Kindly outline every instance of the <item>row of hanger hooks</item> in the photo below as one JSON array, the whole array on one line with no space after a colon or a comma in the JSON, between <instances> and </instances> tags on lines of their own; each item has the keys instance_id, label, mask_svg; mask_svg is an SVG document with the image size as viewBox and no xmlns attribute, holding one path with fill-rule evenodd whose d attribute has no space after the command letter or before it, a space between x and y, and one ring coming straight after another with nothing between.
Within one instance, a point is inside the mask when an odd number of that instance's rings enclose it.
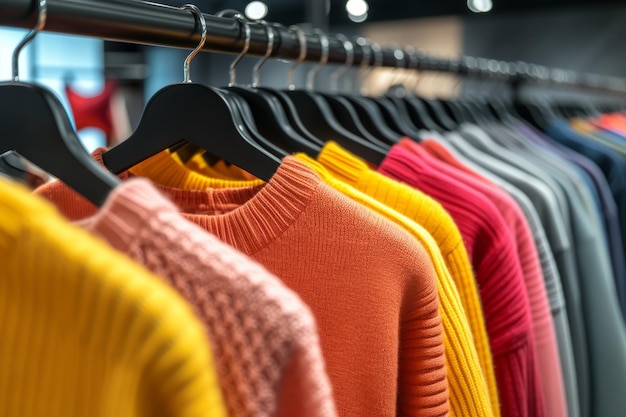
<instances>
[{"instance_id":1,"label":"row of hanger hooks","mask_svg":"<svg viewBox=\"0 0 626 417\"><path fill-rule=\"evenodd\" d=\"M47 16L47 0L37 0L37 22L35 27L30 30L14 49L12 63L12 81L19 81L19 57L21 52L45 27ZM184 61L183 68L183 83L191 83L191 63L198 53L202 51L207 39L208 27L205 17L201 10L194 4L184 4L181 9L190 11L200 28L200 39L197 45L189 54ZM248 53L250 48L251 32L249 23L241 13L230 10L224 10L216 15L223 16L234 12L234 17L243 28L244 38L243 48L229 66L229 87L236 86L236 68L241 61ZM382 65L382 49L379 44L373 43L364 37L359 37L356 42L362 47L366 57L362 62L360 68L364 71L366 76L374 69ZM352 67L354 56L354 44L344 34L338 34L334 36L340 40L346 52L346 60L344 64L330 74L331 92L337 92L339 88L339 81ZM314 29L313 33L318 37L322 53L319 62L306 73L306 90L313 90L316 77L321 69L328 63L329 51L329 36L320 29ZM258 22L262 24L266 32L267 40L267 48L265 53L253 67L252 87L256 88L260 86L260 70L273 53L275 42L274 28L267 22L263 20ZM287 86L290 91L295 89L294 75L297 68L305 60L307 49L306 34L298 25L290 25L289 30L295 32L300 44L300 54L288 70ZM401 64L397 69L399 75L405 65L405 55L408 49L409 63L409 68L413 67L413 60L417 58L416 50L411 47L397 49L398 53L396 57ZM375 58L373 67L368 65L370 54L374 54ZM391 84L395 84L398 80L397 75ZM360 91L367 92L365 87Z\"/></svg>"},{"instance_id":2,"label":"row of hanger hooks","mask_svg":"<svg viewBox=\"0 0 626 417\"><path fill-rule=\"evenodd\" d=\"M190 70L190 63L203 48L207 37L207 25L204 15L197 6L190 4L184 4L181 9L190 11L200 24L201 34L199 43L190 53L184 61L184 83L191 83ZM248 53L250 48L251 34L249 23L240 12L235 12L233 17L242 27L244 35L243 48L229 66L229 88L237 85L236 74L236 68L241 61ZM273 53L275 42L275 33L271 25L265 20L257 21L264 27L267 39L267 46L265 54L254 65L252 75L252 87L256 88L260 86L260 70ZM320 62L309 70L306 76L306 88L311 91L314 87L315 79L319 72L328 63L329 49L329 42L328 37L321 29L316 29L312 32L318 36L322 52ZM352 68L354 44L344 35L339 33L336 37L340 39L346 52L346 63L330 74L332 92L338 91L339 80ZM300 46L300 52L299 56L288 70L287 85L289 90L295 90L294 76L296 68L303 62L306 55L307 47L306 36L303 30L297 25L292 25L288 29L296 33ZM217 16L223 17L234 11L225 10L218 13ZM380 48L369 48L380 52ZM377 58L377 63L382 58Z\"/></svg>"},{"instance_id":3,"label":"row of hanger hooks","mask_svg":"<svg viewBox=\"0 0 626 417\"><path fill-rule=\"evenodd\" d=\"M405 74L404 85L409 78L413 80L411 89L415 89L422 78L417 72L432 71L436 73L453 73L459 75L458 79L468 76L472 79L488 81L506 81L514 85L525 85L528 80L543 85L563 85L621 94L626 93L626 81L611 77L605 77L588 74L580 74L570 71L521 62L509 62L465 56L458 58L435 58L411 47L396 47L392 49L393 63L389 62L389 50L364 38L359 38L353 41L342 35L334 35L333 49L338 41L343 51L344 61L342 66L331 74L331 87L334 92L338 89L339 81L357 61L365 79L374 70L383 66L397 69L391 83L396 83ZM271 56L279 57L284 55L282 49L285 45L285 29L295 34L299 45L298 54L289 70L287 81L289 90L294 90L294 75L296 67L306 60L309 52L307 35L297 26L286 27L266 22L248 22L241 13L235 11L235 20L239 22L240 31L243 35L243 46L229 70L230 80L229 85L234 85L236 81L235 69L240 60L250 52L252 40L258 43L258 33L253 36L251 29L251 23L264 25L266 42L265 54L255 67L253 74L253 85L258 86L260 81L260 69ZM191 11L194 17L196 32L199 24L201 32L200 41L185 61L184 82L191 82L188 72L188 65L198 52L206 48L209 38L209 31L216 31L208 25L215 17L203 14L194 4L186 4L180 9ZM12 71L14 81L19 79L17 58L22 50L46 25L50 0L36 0L37 8L37 22L35 26L14 50ZM330 62L331 50L330 37L318 28L312 31L320 46L319 62L306 74L305 88L310 90L314 87L315 79L322 67ZM138 2L131 7L154 7L144 2ZM367 87L363 87L360 92L368 93ZM216 17L227 17L226 11ZM280 37L280 50L275 48ZM337 52L332 52L336 64ZM69 26L66 33L73 33ZM90 0L83 0L87 6ZM63 4L64 8L74 6ZM53 26L58 25L55 20Z\"/></svg>"},{"instance_id":4,"label":"row of hanger hooks","mask_svg":"<svg viewBox=\"0 0 626 417\"><path fill-rule=\"evenodd\" d=\"M237 66L248 53L250 48L251 36L250 23L241 13L231 10L225 10L215 14L221 18L230 14L241 26L244 34L243 47L229 66L229 88L237 85L236 72ZM352 67L354 59L354 43L343 34L336 34L335 38L339 39L346 53L346 62L330 74L331 91L336 93L339 89L339 81ZM313 90L318 73L328 63L329 51L329 36L321 30L316 28L312 31L319 39L321 51L321 57L318 63L306 73L306 90ZM267 39L267 46L265 54L254 65L252 73L252 87L256 88L260 86L260 70L273 53L276 35L272 26L265 20L256 21L264 27ZM363 60L360 67L367 75L375 68L382 65L382 51L381 46L361 37L356 41L362 46L367 58ZM181 9L189 10L200 23L201 31L201 38L195 49L189 55L184 63L185 82L190 82L189 63L202 49L206 41L207 35L207 25L203 14L194 4L185 4ZM297 68L304 61L307 51L306 33L298 25L291 25L288 29L296 33L299 43L300 51L298 57L288 70L287 87L290 91L295 89L294 75ZM374 66L368 66L369 57L372 52L375 56ZM404 51L400 59L404 60Z\"/></svg>"}]
</instances>

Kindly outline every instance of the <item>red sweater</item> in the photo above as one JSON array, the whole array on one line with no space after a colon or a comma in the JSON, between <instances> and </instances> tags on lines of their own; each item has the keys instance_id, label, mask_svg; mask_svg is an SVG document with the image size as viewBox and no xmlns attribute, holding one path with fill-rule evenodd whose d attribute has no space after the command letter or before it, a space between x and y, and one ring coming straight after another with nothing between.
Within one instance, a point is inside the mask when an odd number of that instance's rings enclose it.
<instances>
[{"instance_id":1,"label":"red sweater","mask_svg":"<svg viewBox=\"0 0 626 417\"><path fill-rule=\"evenodd\" d=\"M501 406L501 415L508 417L537 417L545 415L540 387L540 380L536 370L533 332L529 300L526 291L523 272L520 265L514 240L496 206L482 194L444 172L425 163L411 151L400 145L395 145L391 150L379 168L381 173L419 189L428 194L442 204L458 225L473 265L480 292L495 368Z\"/></svg>"},{"instance_id":2,"label":"red sweater","mask_svg":"<svg viewBox=\"0 0 626 417\"><path fill-rule=\"evenodd\" d=\"M516 238L518 254L524 274L527 292L529 297L533 322L538 370L542 382L541 386L547 415L551 417L567 417L566 397L553 318L550 309L546 287L538 253L530 227L520 207L511 196L496 186L478 176L458 161L436 142L432 141L424 141L421 146L413 142L408 143L409 149L414 149L421 155L423 160L427 161L437 167L442 167L441 161L444 161L446 173L459 179L463 179L470 186L486 195L498 208L506 221L509 228ZM463 174L469 174L470 178Z\"/></svg>"},{"instance_id":3,"label":"red sweater","mask_svg":"<svg viewBox=\"0 0 626 417\"><path fill-rule=\"evenodd\" d=\"M281 279L304 300L313 312L317 322L322 350L333 389L338 415L347 417L444 416L450 413L441 320L434 267L426 251L413 236L399 226L354 202L326 185L315 172L293 157L286 157L267 185L229 189L184 190L160 187L178 206L185 217L256 260ZM39 194L53 201L64 215L74 220L93 214L96 208L59 181L38 189ZM93 154L101 161L101 149Z\"/></svg>"}]
</instances>

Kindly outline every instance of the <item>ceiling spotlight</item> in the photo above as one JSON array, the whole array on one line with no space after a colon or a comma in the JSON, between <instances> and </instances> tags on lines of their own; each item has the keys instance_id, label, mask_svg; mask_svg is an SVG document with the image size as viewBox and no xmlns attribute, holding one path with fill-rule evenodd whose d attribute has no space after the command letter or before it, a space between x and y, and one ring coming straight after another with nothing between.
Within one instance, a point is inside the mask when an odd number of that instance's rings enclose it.
<instances>
[{"instance_id":1,"label":"ceiling spotlight","mask_svg":"<svg viewBox=\"0 0 626 417\"><path fill-rule=\"evenodd\" d=\"M262 19L267 15L268 11L268 6L264 2L260 1L253 1L248 3L246 7L244 12L247 18L253 20L258 20Z\"/></svg>"},{"instance_id":2,"label":"ceiling spotlight","mask_svg":"<svg viewBox=\"0 0 626 417\"><path fill-rule=\"evenodd\" d=\"M368 3L364 0L348 0L346 3L346 10L350 19L355 22L361 22L367 19L369 7Z\"/></svg>"},{"instance_id":3,"label":"ceiling spotlight","mask_svg":"<svg viewBox=\"0 0 626 417\"><path fill-rule=\"evenodd\" d=\"M351 15L353 14L348 13L348 18L353 22L357 23L361 23L367 20L368 17L368 13L363 14L359 16Z\"/></svg>"},{"instance_id":4,"label":"ceiling spotlight","mask_svg":"<svg viewBox=\"0 0 626 417\"><path fill-rule=\"evenodd\" d=\"M468 3L468 7L472 12L477 13L483 13L488 12L492 9L493 5L493 4L492 0L468 0L467 5Z\"/></svg>"}]
</instances>

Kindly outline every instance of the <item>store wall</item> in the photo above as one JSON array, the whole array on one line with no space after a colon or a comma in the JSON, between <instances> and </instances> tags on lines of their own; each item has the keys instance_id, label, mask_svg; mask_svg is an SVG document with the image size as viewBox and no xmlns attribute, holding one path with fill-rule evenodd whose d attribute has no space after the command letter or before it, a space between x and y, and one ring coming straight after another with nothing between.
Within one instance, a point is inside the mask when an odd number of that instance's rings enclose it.
<instances>
[{"instance_id":1,"label":"store wall","mask_svg":"<svg viewBox=\"0 0 626 417\"><path fill-rule=\"evenodd\" d=\"M462 52L463 44L463 30L461 18L453 17L444 17L440 18L419 19L369 24L363 27L362 35L386 46L401 45L410 45L432 55L446 57L456 57ZM459 84L456 77L444 74L428 72L421 73L413 71L404 72L385 69L373 71L366 81L371 94L382 94L391 83L402 82L408 87L416 86L418 94L428 96L451 96L456 95Z\"/></svg>"},{"instance_id":2,"label":"store wall","mask_svg":"<svg viewBox=\"0 0 626 417\"><path fill-rule=\"evenodd\" d=\"M479 56L511 61L522 60L548 66L578 71L626 77L626 4L617 6L589 6L528 13L505 14L499 15L490 13L466 17L463 21L463 52L468 55ZM467 90L473 92L485 89L485 85L468 83ZM537 93L537 90L528 89L532 93Z\"/></svg>"}]
</instances>

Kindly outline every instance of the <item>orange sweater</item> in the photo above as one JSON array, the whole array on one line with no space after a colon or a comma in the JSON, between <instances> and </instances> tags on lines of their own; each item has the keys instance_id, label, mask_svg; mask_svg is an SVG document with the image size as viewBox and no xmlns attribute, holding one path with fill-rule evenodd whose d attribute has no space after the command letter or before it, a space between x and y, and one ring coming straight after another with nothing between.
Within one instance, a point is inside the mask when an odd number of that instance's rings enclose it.
<instances>
[{"instance_id":1,"label":"orange sweater","mask_svg":"<svg viewBox=\"0 0 626 417\"><path fill-rule=\"evenodd\" d=\"M437 244L424 228L346 184L336 180L319 164L302 154L296 156L317 172L327 184L353 200L398 224L410 233L427 249L436 271L440 301L440 312L443 320L448 379L450 388L451 410L456 416L499 416L499 407L492 362L479 298L470 265L460 235L451 218L440 205L426 196L416 199L418 192L368 169L362 162L347 154L336 145L328 144L320 155L320 161L329 163L334 158L340 157L351 169L363 168L356 175L363 180L358 185L369 184L369 187L359 187L366 193L379 198L417 219L425 221L441 243L448 264L452 266L462 290L465 304L471 313L473 328L480 339L480 360L463 304L455 283L452 279ZM132 169L135 173L149 177L167 185L193 189L237 187L243 187L238 167L222 167L218 177L210 178L205 175L217 175L213 167L208 167L201 158L196 158L194 172L183 168L175 156L162 153ZM333 171L341 171L341 166L335 166ZM491 377L489 385L484 373ZM251 182L247 185L262 184L259 182ZM350 176L337 175L343 179ZM481 361L485 371L479 365Z\"/></svg>"},{"instance_id":2,"label":"orange sweater","mask_svg":"<svg viewBox=\"0 0 626 417\"><path fill-rule=\"evenodd\" d=\"M304 154L295 155L317 172L327 184L355 201L397 224L414 236L426 249L435 267L440 301L440 313L442 318L444 333L444 342L450 390L450 400L452 415L463 416L490 417L494 415L489 398L487 385L481 369L466 315L459 298L457 289L444 262L443 257L431 235L419 225L408 218L333 177L323 166Z\"/></svg>"},{"instance_id":3,"label":"orange sweater","mask_svg":"<svg viewBox=\"0 0 626 417\"><path fill-rule=\"evenodd\" d=\"M489 390L491 404L495 417L500 415L497 388L491 352L477 286L470 261L459 230L451 217L439 203L420 191L387 177L369 168L366 163L348 152L333 142L327 142L317 159L335 178L352 186L424 227L436 241L456 286L464 310L467 316L483 374Z\"/></svg>"},{"instance_id":4,"label":"orange sweater","mask_svg":"<svg viewBox=\"0 0 626 417\"><path fill-rule=\"evenodd\" d=\"M501 415L494 369L480 299L471 264L460 233L451 217L439 203L421 192L371 170L364 162L332 142L328 142L317 159L328 171L318 169L313 161L302 155L297 156L315 169L329 185L351 198L389 218L411 232L430 251L438 272L440 303L445 333L448 338L446 352L452 409L458 415L479 414L475 409L487 408L497 417ZM139 174L164 181L171 185L200 187L231 187L242 186L239 167L220 165L220 173L207 165L199 154L185 165L193 171L186 171L173 163L177 159L164 153L132 169ZM408 217L403 219L367 199L357 196L358 191L372 197L398 213ZM333 176L353 188L339 185L329 174ZM489 396L489 406L485 407L483 400L486 392ZM438 266L437 261L442 255L445 262ZM474 367L477 356L480 369ZM216 177L207 179L207 175ZM432 233L433 240L428 233Z\"/></svg>"},{"instance_id":5,"label":"orange sweater","mask_svg":"<svg viewBox=\"0 0 626 417\"><path fill-rule=\"evenodd\" d=\"M345 417L396 416L446 416L449 411L449 404L441 321L434 268L424 248L402 228L366 209L330 188L306 164L287 156L269 183L263 186L230 189L184 190L161 187L172 198L186 217L261 263L299 294L311 308L317 320L323 352L334 391L338 414ZM66 216L76 219L95 213L95 207L60 182L41 187L38 193L53 201ZM101 150L93 155L101 160Z\"/></svg>"}]
</instances>

